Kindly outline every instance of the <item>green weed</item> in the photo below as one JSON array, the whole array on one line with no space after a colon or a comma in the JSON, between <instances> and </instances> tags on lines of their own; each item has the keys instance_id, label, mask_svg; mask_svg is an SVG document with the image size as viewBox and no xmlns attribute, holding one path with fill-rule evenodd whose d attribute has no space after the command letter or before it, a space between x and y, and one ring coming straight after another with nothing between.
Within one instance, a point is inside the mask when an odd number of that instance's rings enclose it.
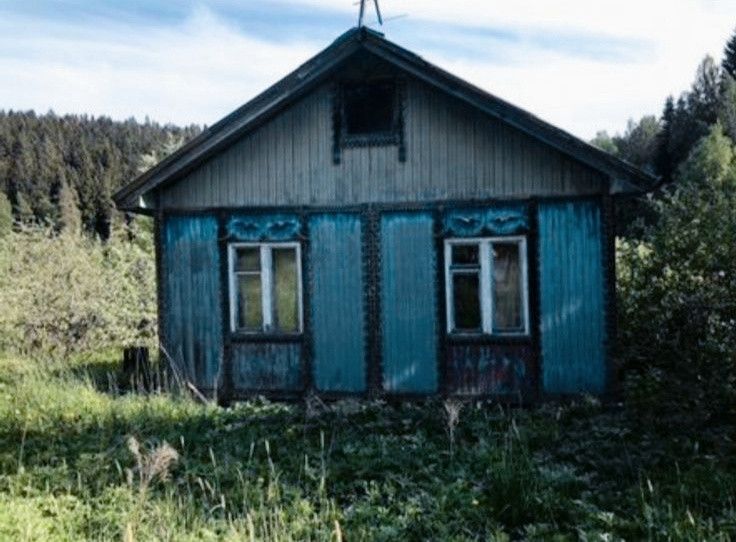
<instances>
[{"instance_id":1,"label":"green weed","mask_svg":"<svg viewBox=\"0 0 736 542\"><path fill-rule=\"evenodd\" d=\"M664 540L733 539L736 532L736 485L730 427L702 435L697 443L645 433L623 412L591 401L526 411L470 402L448 407L439 400L393 406L378 402L279 404L257 399L225 409L161 391L152 394L122 393L99 374L114 373L102 360L49 365L17 359L0 359L0 539L17 540L529 540Z\"/></svg>"}]
</instances>

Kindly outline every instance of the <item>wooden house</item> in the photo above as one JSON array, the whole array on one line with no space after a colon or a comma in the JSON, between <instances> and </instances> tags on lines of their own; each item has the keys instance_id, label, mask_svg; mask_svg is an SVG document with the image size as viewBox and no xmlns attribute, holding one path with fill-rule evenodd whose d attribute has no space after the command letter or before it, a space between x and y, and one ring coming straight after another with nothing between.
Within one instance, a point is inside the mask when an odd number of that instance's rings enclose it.
<instances>
[{"instance_id":1,"label":"wooden house","mask_svg":"<svg viewBox=\"0 0 736 542\"><path fill-rule=\"evenodd\" d=\"M371 30L356 27L278 83L219 122L116 194L120 210L153 215L156 227L160 336L163 350L202 391L233 399L256 394L288 398L304 394L408 397L438 394L527 399L578 393L605 394L611 385L610 353L614 334L614 198L650 190L656 179L524 111L449 74Z\"/></svg>"}]
</instances>

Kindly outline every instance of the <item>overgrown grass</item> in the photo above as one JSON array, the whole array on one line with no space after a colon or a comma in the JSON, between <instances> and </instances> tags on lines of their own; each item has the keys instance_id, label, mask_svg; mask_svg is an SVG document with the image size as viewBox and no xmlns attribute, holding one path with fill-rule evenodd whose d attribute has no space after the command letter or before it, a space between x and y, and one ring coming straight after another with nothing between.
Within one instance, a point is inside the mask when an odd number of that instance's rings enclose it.
<instances>
[{"instance_id":1,"label":"overgrown grass","mask_svg":"<svg viewBox=\"0 0 736 542\"><path fill-rule=\"evenodd\" d=\"M736 537L736 479L731 428L713 428L699 436L671 438L637 425L618 409L604 409L593 401L533 410L509 410L486 404L444 405L440 402L394 406L378 403L343 402L334 404L289 405L255 401L227 409L197 403L184 396L119 394L100 373L107 367L100 359L84 361L93 371L80 370L80 363L65 369L46 367L19 359L1 359L0 364L0 539L17 540L469 540L548 539L567 540L670 539L731 539Z\"/></svg>"}]
</instances>

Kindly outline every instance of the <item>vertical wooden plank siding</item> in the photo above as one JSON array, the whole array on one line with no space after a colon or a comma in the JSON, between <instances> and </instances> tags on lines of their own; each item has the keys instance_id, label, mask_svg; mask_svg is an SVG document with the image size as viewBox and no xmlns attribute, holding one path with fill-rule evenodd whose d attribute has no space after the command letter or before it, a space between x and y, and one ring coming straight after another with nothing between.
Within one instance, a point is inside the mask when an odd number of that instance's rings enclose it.
<instances>
[{"instance_id":1,"label":"vertical wooden plank siding","mask_svg":"<svg viewBox=\"0 0 736 542\"><path fill-rule=\"evenodd\" d=\"M302 364L301 351L302 347L300 343L241 343L232 345L233 385L235 392L272 391L298 391L302 389Z\"/></svg>"},{"instance_id":2,"label":"vertical wooden plank siding","mask_svg":"<svg viewBox=\"0 0 736 542\"><path fill-rule=\"evenodd\" d=\"M311 217L309 223L310 237L309 256L310 266L309 283L312 312L313 356L314 383L318 390L330 392L361 392L366 390L366 380L364 323L365 319L363 304L364 296L360 216L352 214L319 214Z\"/></svg>"},{"instance_id":3,"label":"vertical wooden plank siding","mask_svg":"<svg viewBox=\"0 0 736 542\"><path fill-rule=\"evenodd\" d=\"M580 393L586 392L598 394L605 392L606 370L605 341L606 319L601 213L600 203L591 201L560 203L540 203L538 219L539 231L539 262L541 305L541 327L542 379L544 393L555 394Z\"/></svg>"},{"instance_id":4,"label":"vertical wooden plank siding","mask_svg":"<svg viewBox=\"0 0 736 542\"><path fill-rule=\"evenodd\" d=\"M161 205L166 208L328 205L397 202L421 202L447 200L597 194L604 192L607 185L603 175L500 121L487 116L419 81L409 80L406 86L405 121L406 162L400 162L396 145L342 149L340 165L332 164L332 82L323 85L214 157L162 192Z\"/></svg>"},{"instance_id":5,"label":"vertical wooden plank siding","mask_svg":"<svg viewBox=\"0 0 736 542\"><path fill-rule=\"evenodd\" d=\"M166 218L164 223L163 256L164 305L167 309L164 347L173 360L196 385L206 390L217 388L222 358L222 316L219 254L217 237L218 231L217 218L210 216L176 216Z\"/></svg>"},{"instance_id":6,"label":"vertical wooden plank siding","mask_svg":"<svg viewBox=\"0 0 736 542\"><path fill-rule=\"evenodd\" d=\"M383 386L386 391L401 393L431 393L438 390L437 362L437 339L438 335L436 287L437 271L436 247L433 234L434 222L431 213L389 213L383 215L381 221L381 306Z\"/></svg>"}]
</instances>

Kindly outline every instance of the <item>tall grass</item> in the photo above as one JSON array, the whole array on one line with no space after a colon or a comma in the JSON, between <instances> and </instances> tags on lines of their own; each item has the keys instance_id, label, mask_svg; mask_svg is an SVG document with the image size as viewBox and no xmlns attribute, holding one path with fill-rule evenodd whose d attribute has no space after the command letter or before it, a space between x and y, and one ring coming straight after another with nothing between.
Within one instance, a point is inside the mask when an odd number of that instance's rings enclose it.
<instances>
[{"instance_id":1,"label":"tall grass","mask_svg":"<svg viewBox=\"0 0 736 542\"><path fill-rule=\"evenodd\" d=\"M21 359L0 360L0 540L375 540L642 539L728 539L735 535L735 477L729 449L704 439L697 448L638 433L621 413L607 411L593 403L529 411L508 410L477 403L449 406L439 402L390 406L378 402L290 405L253 401L226 409L192 400L184 394L121 392L100 374L114 367L97 358L87 371L78 363L45 365Z\"/></svg>"}]
</instances>

